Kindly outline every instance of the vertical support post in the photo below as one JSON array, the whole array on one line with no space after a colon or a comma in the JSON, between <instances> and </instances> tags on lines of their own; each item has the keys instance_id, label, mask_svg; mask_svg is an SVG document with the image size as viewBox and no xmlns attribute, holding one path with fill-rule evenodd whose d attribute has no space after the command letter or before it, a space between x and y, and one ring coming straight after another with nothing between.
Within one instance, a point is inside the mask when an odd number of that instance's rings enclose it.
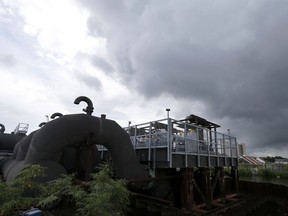
<instances>
[{"instance_id":1,"label":"vertical support post","mask_svg":"<svg viewBox=\"0 0 288 216\"><path fill-rule=\"evenodd\" d=\"M149 156L149 160L151 164L151 149L152 147L151 143L152 139L150 138L152 138L151 133L151 127L152 123L150 121L149 126L149 139L148 143L149 147L149 154L148 152ZM154 161L153 162L154 164Z\"/></svg>"},{"instance_id":2,"label":"vertical support post","mask_svg":"<svg viewBox=\"0 0 288 216\"><path fill-rule=\"evenodd\" d=\"M85 181L88 181L90 178L90 173L92 172L93 168L93 157L95 157L94 153L97 151L98 153L98 150L96 146L97 145L94 145L91 141L93 137L93 133L90 133L87 139L86 146L87 144L87 151L88 149L87 154L88 154L87 157L86 165L85 170Z\"/></svg>"},{"instance_id":3,"label":"vertical support post","mask_svg":"<svg viewBox=\"0 0 288 216\"><path fill-rule=\"evenodd\" d=\"M199 148L200 148L199 141L199 137L200 139L199 134L199 129L200 128L196 127L197 131L196 129L197 135L197 163L198 167L201 167L200 161L200 157Z\"/></svg>"},{"instance_id":4,"label":"vertical support post","mask_svg":"<svg viewBox=\"0 0 288 216\"><path fill-rule=\"evenodd\" d=\"M236 146L234 146L236 149L236 153L235 157L238 158L238 150L237 141L235 137L235 141L234 145ZM238 166L238 164L235 165Z\"/></svg>"},{"instance_id":5,"label":"vertical support post","mask_svg":"<svg viewBox=\"0 0 288 216\"><path fill-rule=\"evenodd\" d=\"M169 167L172 168L172 151L171 136L172 132L171 131L171 121L169 115L170 109L168 108L166 109L167 115L167 134L168 132L167 137L167 162L169 163Z\"/></svg>"},{"instance_id":6,"label":"vertical support post","mask_svg":"<svg viewBox=\"0 0 288 216\"><path fill-rule=\"evenodd\" d=\"M209 209L212 207L211 203L212 199L211 192L212 194L212 189L211 182L212 184L211 172L209 168L201 168L201 189L204 193L206 206L208 210Z\"/></svg>"},{"instance_id":7,"label":"vertical support post","mask_svg":"<svg viewBox=\"0 0 288 216\"><path fill-rule=\"evenodd\" d=\"M193 168L184 168L181 174L181 208L185 211L190 212L194 206L195 204L194 195L194 191L193 180L194 182Z\"/></svg>"},{"instance_id":8,"label":"vertical support post","mask_svg":"<svg viewBox=\"0 0 288 216\"><path fill-rule=\"evenodd\" d=\"M232 190L234 193L238 193L238 186L239 178L238 171L237 167L231 167L231 171L232 183Z\"/></svg>"},{"instance_id":9,"label":"vertical support post","mask_svg":"<svg viewBox=\"0 0 288 216\"><path fill-rule=\"evenodd\" d=\"M168 134L167 139L168 145L167 158L169 165L170 168L172 168L172 157L173 159L172 154L172 123L170 118L166 119L168 120L167 130Z\"/></svg>"},{"instance_id":10,"label":"vertical support post","mask_svg":"<svg viewBox=\"0 0 288 216\"><path fill-rule=\"evenodd\" d=\"M188 151L187 140L187 124L185 121L184 126L184 138L185 152L185 167L188 167L188 154L187 149Z\"/></svg>"},{"instance_id":11,"label":"vertical support post","mask_svg":"<svg viewBox=\"0 0 288 216\"><path fill-rule=\"evenodd\" d=\"M216 166L221 166L219 164L219 162L220 164L219 159L218 144L217 135L216 127L214 127L214 137L215 141L214 139L215 147L216 155L217 157Z\"/></svg>"},{"instance_id":12,"label":"vertical support post","mask_svg":"<svg viewBox=\"0 0 288 216\"><path fill-rule=\"evenodd\" d=\"M219 186L220 198L222 203L225 203L226 193L226 189L225 174L224 169L225 168L221 167L216 168L220 171L219 180Z\"/></svg>"},{"instance_id":13,"label":"vertical support post","mask_svg":"<svg viewBox=\"0 0 288 216\"><path fill-rule=\"evenodd\" d=\"M153 171L155 175L156 171L156 149L158 141L157 140L157 129L159 128L155 128L154 137L156 136L156 142L154 138L152 139L154 139L153 142L154 146L153 153ZM152 124L150 121L149 132L149 143L151 144L149 144L151 147L152 135Z\"/></svg>"},{"instance_id":14,"label":"vertical support post","mask_svg":"<svg viewBox=\"0 0 288 216\"><path fill-rule=\"evenodd\" d=\"M224 166L227 166L227 160L226 147L226 139L224 133L223 135L223 148L225 160L224 162Z\"/></svg>"},{"instance_id":15,"label":"vertical support post","mask_svg":"<svg viewBox=\"0 0 288 216\"><path fill-rule=\"evenodd\" d=\"M208 167L212 166L211 165L210 149L211 139L211 130L209 129L205 129L206 133L207 146L206 144L207 148L208 154ZM210 134L210 139L209 137Z\"/></svg>"},{"instance_id":16,"label":"vertical support post","mask_svg":"<svg viewBox=\"0 0 288 216\"><path fill-rule=\"evenodd\" d=\"M134 148L136 151L137 139L137 125L135 125L134 134Z\"/></svg>"},{"instance_id":17,"label":"vertical support post","mask_svg":"<svg viewBox=\"0 0 288 216\"><path fill-rule=\"evenodd\" d=\"M234 166L233 156L232 147L231 138L230 129L227 129L229 137L229 148L230 156L231 166Z\"/></svg>"}]
</instances>

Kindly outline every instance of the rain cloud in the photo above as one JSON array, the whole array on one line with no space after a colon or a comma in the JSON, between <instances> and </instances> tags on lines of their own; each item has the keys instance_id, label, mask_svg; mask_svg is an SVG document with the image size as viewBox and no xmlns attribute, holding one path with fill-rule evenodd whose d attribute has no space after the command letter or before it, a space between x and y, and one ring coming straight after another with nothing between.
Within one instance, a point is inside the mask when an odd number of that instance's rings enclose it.
<instances>
[{"instance_id":1,"label":"rain cloud","mask_svg":"<svg viewBox=\"0 0 288 216\"><path fill-rule=\"evenodd\" d=\"M228 124L237 137L245 141L255 151L269 151L270 147L280 150L287 150L288 137L286 131L288 124L288 58L288 3L280 0L272 1L268 0L258 1L249 0L243 1L202 1L198 0L190 1L176 1L172 0L164 1L100 1L84 0L80 3L90 10L91 14L89 21L90 32L97 32L107 38L107 47L111 58L106 62L94 59L95 64L108 73L112 72L110 65L115 66L115 71L125 85L129 86L148 99L156 98L164 94L168 94L175 98L184 99L192 104L196 101L200 101L206 108L207 115L224 122ZM194 112L188 108L187 112Z\"/></svg>"}]
</instances>

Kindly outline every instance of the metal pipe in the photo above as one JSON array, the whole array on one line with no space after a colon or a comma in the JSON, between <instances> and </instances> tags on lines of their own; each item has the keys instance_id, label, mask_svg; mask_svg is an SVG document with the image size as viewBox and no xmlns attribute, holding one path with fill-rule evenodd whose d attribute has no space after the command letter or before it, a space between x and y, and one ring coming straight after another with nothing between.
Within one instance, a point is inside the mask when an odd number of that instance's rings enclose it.
<instances>
[{"instance_id":1,"label":"metal pipe","mask_svg":"<svg viewBox=\"0 0 288 216\"><path fill-rule=\"evenodd\" d=\"M4 133L5 131L5 126L2 124L0 124L0 129L1 127L0 132L0 133Z\"/></svg>"},{"instance_id":2,"label":"metal pipe","mask_svg":"<svg viewBox=\"0 0 288 216\"><path fill-rule=\"evenodd\" d=\"M81 104L79 103L83 101L86 102L88 106L84 109L82 110L88 114L86 115L92 115L94 109L92 101L87 97L85 96L80 96L78 97L74 100L74 104Z\"/></svg>"},{"instance_id":3,"label":"metal pipe","mask_svg":"<svg viewBox=\"0 0 288 216\"><path fill-rule=\"evenodd\" d=\"M40 128L44 126L47 122L42 122L38 125Z\"/></svg>"},{"instance_id":4,"label":"metal pipe","mask_svg":"<svg viewBox=\"0 0 288 216\"><path fill-rule=\"evenodd\" d=\"M77 147L81 141L87 139L88 134L93 133L95 134L90 143L100 144L106 147L109 151L118 176L121 178L129 179L134 178L143 178L149 176L146 170L140 165L133 147L129 136L124 129L114 121L100 118L83 114L75 114L73 115L65 115L62 117L49 122L34 135L27 153L25 160L26 164L36 163L43 160L54 161L56 162L60 160L62 153L64 147Z\"/></svg>"},{"instance_id":5,"label":"metal pipe","mask_svg":"<svg viewBox=\"0 0 288 216\"><path fill-rule=\"evenodd\" d=\"M55 113L53 113L50 118L53 119L55 119L57 117L61 117L64 115L58 112Z\"/></svg>"},{"instance_id":6,"label":"metal pipe","mask_svg":"<svg viewBox=\"0 0 288 216\"><path fill-rule=\"evenodd\" d=\"M87 139L89 134L93 133L95 135L89 138L89 145L94 145L99 144L105 146L109 151L117 174L119 178L130 179L146 178L150 175L139 162L133 147L129 136L123 128L114 121L105 119L83 114L76 114L72 115L65 115L62 117L46 123L45 127L33 132L16 146L13 158L1 167L1 171L6 181L12 181L28 164L37 164L48 163L49 165L47 171L47 179L58 178L61 173L66 173L64 166L61 162L64 150L68 148L76 148L80 146L85 148ZM76 157L66 157L66 160L72 160Z\"/></svg>"}]
</instances>

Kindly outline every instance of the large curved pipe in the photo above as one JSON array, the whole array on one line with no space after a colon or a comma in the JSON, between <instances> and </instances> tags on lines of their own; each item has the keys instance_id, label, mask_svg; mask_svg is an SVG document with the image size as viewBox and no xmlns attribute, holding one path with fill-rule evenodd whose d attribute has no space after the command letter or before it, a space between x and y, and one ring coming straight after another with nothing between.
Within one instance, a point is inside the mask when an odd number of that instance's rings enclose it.
<instances>
[{"instance_id":1,"label":"large curved pipe","mask_svg":"<svg viewBox=\"0 0 288 216\"><path fill-rule=\"evenodd\" d=\"M25 164L32 164L41 161L53 161L57 162L60 160L63 149L67 147L78 147L81 143L85 145L89 135L93 134L90 141L94 144L103 144L109 151L118 176L121 178L129 179L134 178L146 178L148 175L143 166L140 165L132 145L129 135L114 121L100 118L83 114L75 114L73 115L66 115L49 122L34 135L31 141L25 160Z\"/></svg>"},{"instance_id":2,"label":"large curved pipe","mask_svg":"<svg viewBox=\"0 0 288 216\"><path fill-rule=\"evenodd\" d=\"M78 97L74 100L74 104L81 104L79 103L83 101L86 102L88 106L86 107L87 108L82 110L88 114L86 115L92 115L94 109L92 101L87 97L85 96L80 96Z\"/></svg>"},{"instance_id":3,"label":"large curved pipe","mask_svg":"<svg viewBox=\"0 0 288 216\"><path fill-rule=\"evenodd\" d=\"M5 126L4 125L0 123L0 133L4 133L5 131Z\"/></svg>"},{"instance_id":4,"label":"large curved pipe","mask_svg":"<svg viewBox=\"0 0 288 216\"><path fill-rule=\"evenodd\" d=\"M16 134L0 133L0 150L8 151L9 152L13 152L14 147L17 143L20 140L27 135L21 134Z\"/></svg>"},{"instance_id":5,"label":"large curved pipe","mask_svg":"<svg viewBox=\"0 0 288 216\"><path fill-rule=\"evenodd\" d=\"M53 113L50 118L53 119L57 117L62 117L64 115L58 112L55 113Z\"/></svg>"},{"instance_id":6,"label":"large curved pipe","mask_svg":"<svg viewBox=\"0 0 288 216\"><path fill-rule=\"evenodd\" d=\"M63 151L68 148L77 148L82 145L82 147L87 147L87 139L89 136L90 144L102 144L109 150L117 175L121 178L129 179L140 178L145 178L149 175L142 165L140 165L132 145L129 135L114 121L100 118L84 114L75 114L73 115L65 115L62 117L46 123L45 126L29 136L16 146L18 149L17 154L15 153L13 161L7 161L7 165L2 165L5 167L4 174L6 181L14 178L23 169L29 164L38 164L42 161L48 161L53 162L52 168L59 163L63 156ZM74 160L69 156L69 160Z\"/></svg>"}]
</instances>

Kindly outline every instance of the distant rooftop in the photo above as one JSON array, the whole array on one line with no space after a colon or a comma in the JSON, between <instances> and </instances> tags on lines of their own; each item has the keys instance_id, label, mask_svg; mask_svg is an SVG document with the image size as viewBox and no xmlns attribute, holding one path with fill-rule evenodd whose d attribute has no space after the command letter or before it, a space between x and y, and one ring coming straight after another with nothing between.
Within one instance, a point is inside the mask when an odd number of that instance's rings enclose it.
<instances>
[{"instance_id":1,"label":"distant rooftop","mask_svg":"<svg viewBox=\"0 0 288 216\"><path fill-rule=\"evenodd\" d=\"M240 157L239 158L239 163L243 163L243 164L255 166L258 165L264 165L265 163L266 162L261 159L257 157L249 156L242 156Z\"/></svg>"}]
</instances>

